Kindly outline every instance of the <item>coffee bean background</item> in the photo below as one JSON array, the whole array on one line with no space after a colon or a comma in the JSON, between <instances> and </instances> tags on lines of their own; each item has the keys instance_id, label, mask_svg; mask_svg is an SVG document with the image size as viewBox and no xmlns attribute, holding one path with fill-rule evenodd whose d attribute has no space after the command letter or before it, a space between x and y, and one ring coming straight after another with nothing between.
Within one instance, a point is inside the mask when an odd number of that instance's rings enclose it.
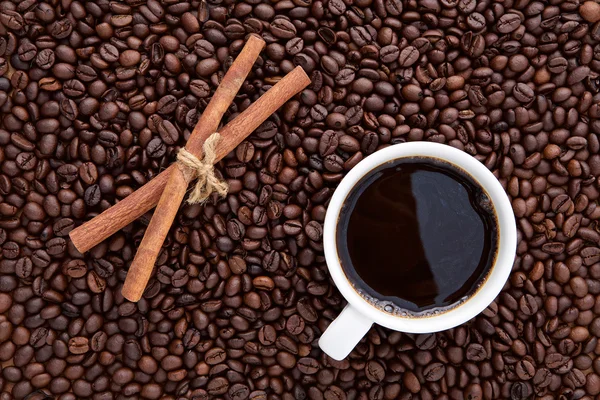
<instances>
[{"instance_id":1,"label":"coffee bean background","mask_svg":"<svg viewBox=\"0 0 600 400\"><path fill-rule=\"evenodd\" d=\"M600 217L598 177L600 173L600 7L592 1L480 0L191 0L96 0L0 1L0 399L255 399L514 399L595 399L600 393ZM338 362L326 357L317 346L318 337L346 304L329 279L322 251L323 220L330 195L346 172L368 155L386 146L417 140L443 142L471 154L494 172L511 198L519 229L518 252L512 275L500 296L478 317L461 327L436 334L410 335L374 327L346 360ZM119 291L150 216L143 217L85 255L78 254L67 237L70 230L133 192L172 162L224 74L250 33L261 35L268 44L224 119L231 120L298 64L312 77L312 85L288 103L216 167L230 185L230 195L203 205L183 206L159 256L156 271L140 303L125 302Z\"/></svg>"}]
</instances>

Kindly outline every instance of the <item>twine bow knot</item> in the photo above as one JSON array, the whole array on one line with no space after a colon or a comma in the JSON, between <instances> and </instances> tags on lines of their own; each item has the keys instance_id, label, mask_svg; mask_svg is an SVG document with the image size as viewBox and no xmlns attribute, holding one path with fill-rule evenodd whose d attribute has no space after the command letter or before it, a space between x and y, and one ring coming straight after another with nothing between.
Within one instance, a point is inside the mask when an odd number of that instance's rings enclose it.
<instances>
[{"instance_id":1,"label":"twine bow knot","mask_svg":"<svg viewBox=\"0 0 600 400\"><path fill-rule=\"evenodd\" d=\"M203 146L203 156L202 160L184 148L180 149L177 155L177 162L184 168L183 173L192 173L192 179L196 179L196 182L192 189L187 201L191 204L195 204L203 202L209 197L212 192L216 192L221 196L225 196L228 191L228 187L227 183L219 179L215 174L213 165L217 157L216 150L216 146L220 139L220 134L216 131L206 140Z\"/></svg>"}]
</instances>

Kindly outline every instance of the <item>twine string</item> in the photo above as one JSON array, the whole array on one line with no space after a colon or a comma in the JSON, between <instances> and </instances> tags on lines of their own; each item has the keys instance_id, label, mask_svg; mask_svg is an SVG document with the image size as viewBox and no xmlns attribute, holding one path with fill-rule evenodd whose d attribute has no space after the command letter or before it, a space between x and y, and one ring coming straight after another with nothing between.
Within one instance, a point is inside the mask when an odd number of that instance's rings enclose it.
<instances>
[{"instance_id":1,"label":"twine string","mask_svg":"<svg viewBox=\"0 0 600 400\"><path fill-rule=\"evenodd\" d=\"M184 168L184 172L191 173L196 182L193 186L187 201L191 204L195 204L203 202L207 200L211 193L216 192L222 197L226 195L228 191L228 187L227 183L219 179L215 174L213 165L217 157L216 150L216 146L221 137L219 133L215 132L206 140L203 146L203 158L200 159L184 148L180 149L177 155L177 161L180 166Z\"/></svg>"}]
</instances>

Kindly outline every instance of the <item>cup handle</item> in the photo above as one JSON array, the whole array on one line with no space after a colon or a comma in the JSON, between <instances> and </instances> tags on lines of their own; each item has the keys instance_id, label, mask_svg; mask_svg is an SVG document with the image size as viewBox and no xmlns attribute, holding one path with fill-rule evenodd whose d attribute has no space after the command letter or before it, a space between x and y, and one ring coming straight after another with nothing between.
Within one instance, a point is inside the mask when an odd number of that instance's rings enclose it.
<instances>
[{"instance_id":1,"label":"cup handle","mask_svg":"<svg viewBox=\"0 0 600 400\"><path fill-rule=\"evenodd\" d=\"M319 347L329 356L334 359L339 361L344 359L355 347L368 331L373 324L372 320L366 317L349 304L347 304L338 317L333 321L319 339Z\"/></svg>"}]
</instances>

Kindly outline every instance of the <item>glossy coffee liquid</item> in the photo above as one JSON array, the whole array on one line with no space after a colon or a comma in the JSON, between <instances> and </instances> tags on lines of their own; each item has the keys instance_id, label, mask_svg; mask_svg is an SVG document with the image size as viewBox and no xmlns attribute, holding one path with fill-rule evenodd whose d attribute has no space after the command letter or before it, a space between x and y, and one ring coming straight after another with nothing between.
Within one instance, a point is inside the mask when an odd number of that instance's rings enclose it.
<instances>
[{"instance_id":1,"label":"glossy coffee liquid","mask_svg":"<svg viewBox=\"0 0 600 400\"><path fill-rule=\"evenodd\" d=\"M338 252L343 269L357 291L373 304L392 314L423 316L453 308L475 293L486 277L495 260L498 240L497 222L495 212L486 193L475 180L455 166L434 158L424 157L400 159L381 166L364 177L348 196L339 217L337 234Z\"/></svg>"}]
</instances>

